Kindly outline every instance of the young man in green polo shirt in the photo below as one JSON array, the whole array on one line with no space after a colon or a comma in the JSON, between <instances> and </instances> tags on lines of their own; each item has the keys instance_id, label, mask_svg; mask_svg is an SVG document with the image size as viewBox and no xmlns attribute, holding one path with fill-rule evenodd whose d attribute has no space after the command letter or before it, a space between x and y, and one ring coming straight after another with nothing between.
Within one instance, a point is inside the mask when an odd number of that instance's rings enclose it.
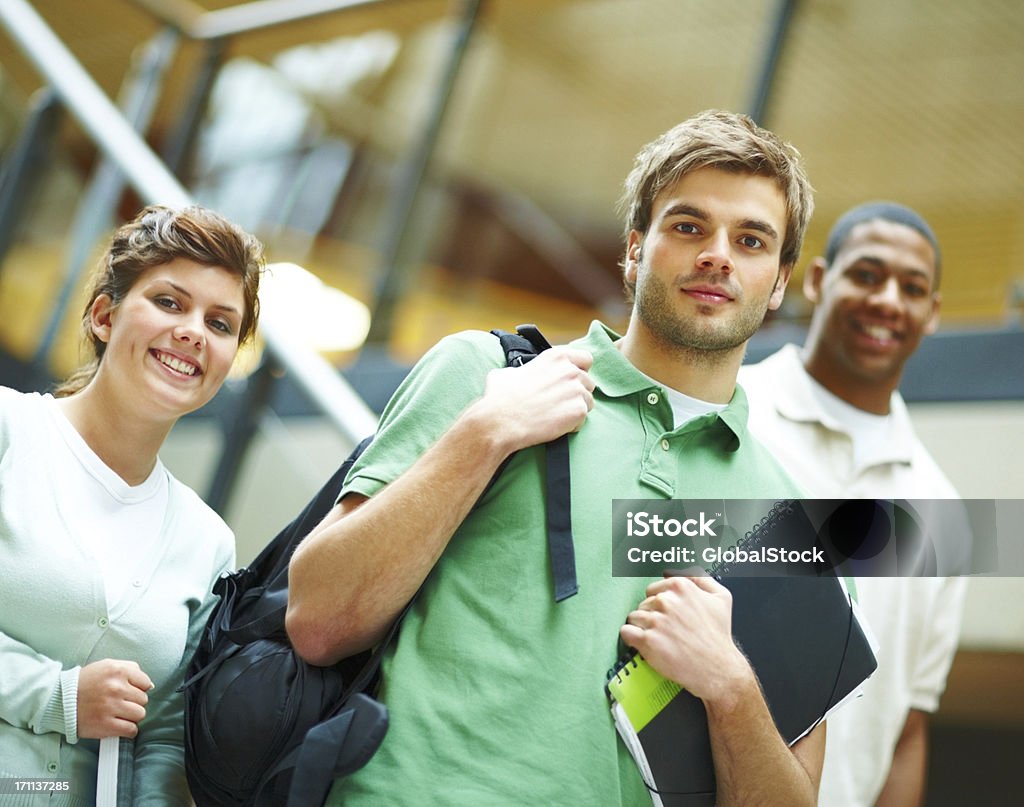
<instances>
[{"instance_id":1,"label":"young man in green polo shirt","mask_svg":"<svg viewBox=\"0 0 1024 807\"><path fill-rule=\"evenodd\" d=\"M731 596L711 578L619 579L611 575L612 499L638 498L789 497L800 492L764 448L746 433L747 401L734 383L747 341L783 296L812 208L811 190L794 149L741 115L708 111L686 121L642 149L626 184L625 280L634 297L633 317L622 338L600 323L571 345L547 351L523 368L504 368L504 354L493 335L466 332L444 339L415 367L383 413L377 437L350 475L334 510L300 547L291 563L288 627L298 652L314 663L326 664L374 644L422 583L423 588L384 664L383 698L391 712L391 729L367 767L336 784L328 803L354 805L650 804L650 796L633 761L617 738L603 691L607 671L616 661L619 635L657 670L704 700L712 740L719 804L815 804L824 746L823 726L789 749L775 729L750 665L731 639ZM543 443L570 432L572 515L579 593L554 603L545 540ZM488 482L508 456L512 459L489 488Z\"/></svg>"}]
</instances>

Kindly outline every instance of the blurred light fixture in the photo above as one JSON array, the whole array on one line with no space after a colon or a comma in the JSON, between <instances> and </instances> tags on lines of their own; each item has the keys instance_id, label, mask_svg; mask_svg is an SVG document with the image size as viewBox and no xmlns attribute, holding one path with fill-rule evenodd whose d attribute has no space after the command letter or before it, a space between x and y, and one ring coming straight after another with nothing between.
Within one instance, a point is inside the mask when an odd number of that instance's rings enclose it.
<instances>
[{"instance_id":1,"label":"blurred light fixture","mask_svg":"<svg viewBox=\"0 0 1024 807\"><path fill-rule=\"evenodd\" d=\"M304 268L294 263L275 263L267 265L260 287L261 318L269 320L292 341L321 352L352 351L362 346L368 332L370 320L370 310L361 302L339 290L328 285Z\"/></svg>"}]
</instances>

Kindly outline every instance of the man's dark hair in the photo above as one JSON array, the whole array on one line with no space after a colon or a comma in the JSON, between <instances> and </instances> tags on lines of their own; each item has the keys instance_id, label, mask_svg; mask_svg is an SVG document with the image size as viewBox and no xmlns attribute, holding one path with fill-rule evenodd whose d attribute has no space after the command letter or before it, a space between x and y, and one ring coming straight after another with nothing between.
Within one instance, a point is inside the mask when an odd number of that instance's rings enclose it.
<instances>
[{"instance_id":1,"label":"man's dark hair","mask_svg":"<svg viewBox=\"0 0 1024 807\"><path fill-rule=\"evenodd\" d=\"M834 224L829 234L826 246L826 261L830 267L853 229L859 224L875 220L882 220L906 226L920 233L931 245L935 253L935 285L937 289L941 264L941 252L934 232L922 216L910 208L892 201L874 201L857 206L844 213Z\"/></svg>"}]
</instances>

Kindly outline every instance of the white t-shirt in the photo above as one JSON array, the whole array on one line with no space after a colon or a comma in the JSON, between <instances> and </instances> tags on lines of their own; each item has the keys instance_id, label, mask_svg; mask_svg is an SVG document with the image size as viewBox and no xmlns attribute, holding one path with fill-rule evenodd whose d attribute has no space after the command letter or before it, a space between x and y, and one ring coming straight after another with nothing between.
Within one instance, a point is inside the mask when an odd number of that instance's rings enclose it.
<instances>
[{"instance_id":1,"label":"white t-shirt","mask_svg":"<svg viewBox=\"0 0 1024 807\"><path fill-rule=\"evenodd\" d=\"M811 393L822 409L841 425L852 441L854 465L862 467L884 462L888 453L886 447L897 427L892 414L879 415L861 410L835 395L808 375Z\"/></svg>"},{"instance_id":2,"label":"white t-shirt","mask_svg":"<svg viewBox=\"0 0 1024 807\"><path fill-rule=\"evenodd\" d=\"M166 515L168 500L168 476L159 458L149 478L134 487L123 480L96 455L66 417L53 397L47 394L43 397L47 414L62 439L58 444L61 455L53 457L52 472L63 497L60 504L62 511L74 515L74 530L97 562L102 572L108 609L113 611L133 581L139 580L157 546Z\"/></svg>"},{"instance_id":3,"label":"white t-shirt","mask_svg":"<svg viewBox=\"0 0 1024 807\"><path fill-rule=\"evenodd\" d=\"M674 421L674 428L678 428L692 420L712 412L722 412L728 404L717 404L692 397L665 385L645 375L653 384L660 386L673 411Z\"/></svg>"}]
</instances>

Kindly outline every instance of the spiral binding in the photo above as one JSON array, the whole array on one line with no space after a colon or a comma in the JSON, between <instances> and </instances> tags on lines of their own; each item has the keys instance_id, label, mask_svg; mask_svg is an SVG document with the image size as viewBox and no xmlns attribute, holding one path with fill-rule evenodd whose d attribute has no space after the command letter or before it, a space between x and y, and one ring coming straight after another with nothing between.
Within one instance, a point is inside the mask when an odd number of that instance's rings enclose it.
<instances>
[{"instance_id":1,"label":"spiral binding","mask_svg":"<svg viewBox=\"0 0 1024 807\"><path fill-rule=\"evenodd\" d=\"M766 515L746 533L741 541L737 543L735 548L749 550L758 548L768 536L771 530L783 520L792 514L797 503L795 499L778 500ZM718 578L729 575L732 570L732 564L721 561L708 570L709 575Z\"/></svg>"},{"instance_id":2,"label":"spiral binding","mask_svg":"<svg viewBox=\"0 0 1024 807\"><path fill-rule=\"evenodd\" d=\"M609 682L613 677L620 683L622 683L622 675L630 676L630 666L635 669L638 665L637 664L638 655L635 651L631 650L622 654L614 666L608 670L607 679Z\"/></svg>"}]
</instances>

